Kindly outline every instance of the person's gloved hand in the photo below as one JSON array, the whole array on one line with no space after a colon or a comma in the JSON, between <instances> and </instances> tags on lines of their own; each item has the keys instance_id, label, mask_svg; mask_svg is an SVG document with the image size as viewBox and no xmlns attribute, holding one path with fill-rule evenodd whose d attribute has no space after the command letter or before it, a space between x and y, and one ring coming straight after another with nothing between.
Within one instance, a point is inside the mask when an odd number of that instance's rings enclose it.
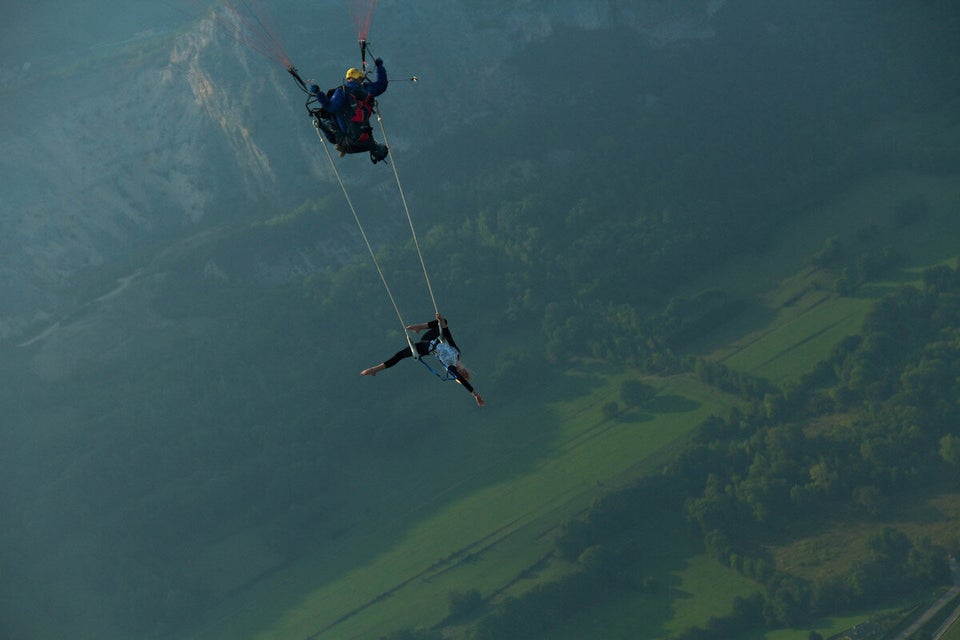
<instances>
[{"instance_id":1,"label":"person's gloved hand","mask_svg":"<svg viewBox=\"0 0 960 640\"><path fill-rule=\"evenodd\" d=\"M314 94L318 94L320 91L319 87L315 84L311 84L308 88L309 91Z\"/></svg>"},{"instance_id":2,"label":"person's gloved hand","mask_svg":"<svg viewBox=\"0 0 960 640\"><path fill-rule=\"evenodd\" d=\"M383 65L383 63L382 59L378 57L374 60L375 66L379 67Z\"/></svg>"}]
</instances>

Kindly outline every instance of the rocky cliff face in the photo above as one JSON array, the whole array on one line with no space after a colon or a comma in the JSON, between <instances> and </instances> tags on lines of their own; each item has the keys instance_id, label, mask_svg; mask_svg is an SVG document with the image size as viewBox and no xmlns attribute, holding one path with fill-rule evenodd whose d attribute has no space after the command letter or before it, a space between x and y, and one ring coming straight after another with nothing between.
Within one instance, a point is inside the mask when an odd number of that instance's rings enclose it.
<instances>
[{"instance_id":1,"label":"rocky cliff face","mask_svg":"<svg viewBox=\"0 0 960 640\"><path fill-rule=\"evenodd\" d=\"M228 95L229 81L215 79L203 65L214 35L208 21L180 35L145 36L113 52L86 51L74 70L50 65L8 82L5 99L9 106L0 145L0 213L5 249L0 259L0 298L4 301L0 335L9 336L35 321L57 313L66 297L63 287L78 270L114 261L159 237L173 237L191 228L224 203L232 203L243 197L264 197L276 180L270 159L250 132L251 106Z\"/></svg>"},{"instance_id":2,"label":"rocky cliff face","mask_svg":"<svg viewBox=\"0 0 960 640\"><path fill-rule=\"evenodd\" d=\"M226 220L234 208L282 207L302 201L318 181L332 180L300 105L301 95L283 73L219 31L216 22L200 19L185 26L117 33L109 42L89 42L28 60L13 55L0 70L0 95L5 109L0 128L0 338L26 339L57 319L74 301L65 288L79 270L123 260L137 268L142 247L189 236L212 217ZM550 2L488 3L381 3L374 27L376 52L387 58L395 85L385 107L396 130L390 141L398 152L414 156L421 143L452 134L484 114L502 107L502 89L523 83L500 65L527 45L564 26L596 29L617 26L632 28L639 38L655 44L711 36L711 17L723 4L722 0L685 3L554 0ZM303 7L272 7L280 31L289 35L288 49L321 84L333 84L356 55L348 34L338 33ZM367 172L352 179L369 182L387 178ZM416 74L420 83L403 82Z\"/></svg>"}]
</instances>

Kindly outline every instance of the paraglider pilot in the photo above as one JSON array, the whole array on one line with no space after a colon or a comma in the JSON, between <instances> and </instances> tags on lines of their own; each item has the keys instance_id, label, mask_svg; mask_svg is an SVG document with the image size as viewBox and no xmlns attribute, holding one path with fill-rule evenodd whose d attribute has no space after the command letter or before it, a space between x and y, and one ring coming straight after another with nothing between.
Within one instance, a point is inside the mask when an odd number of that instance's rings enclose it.
<instances>
[{"instance_id":1,"label":"paraglider pilot","mask_svg":"<svg viewBox=\"0 0 960 640\"><path fill-rule=\"evenodd\" d=\"M469 383L470 373L460 362L460 351L453 339L447 324L447 320L437 313L435 321L407 326L407 330L417 333L425 329L426 332L414 346L417 355L421 357L431 355L436 356L444 366L448 375L466 389L474 398L479 406L484 406L484 401ZM414 354L408 346L384 362L361 371L362 376L374 376L379 372L393 366L403 359L414 356Z\"/></svg>"},{"instance_id":2,"label":"paraglider pilot","mask_svg":"<svg viewBox=\"0 0 960 640\"><path fill-rule=\"evenodd\" d=\"M381 58L377 58L375 62L376 80L370 82L359 69L351 68L346 71L344 83L340 86L323 93L317 85L309 85L308 90L318 101L323 110L317 118L318 126L342 155L369 151L371 160L375 164L387 156L388 148L374 140L369 120L374 111L375 99L387 89L388 77Z\"/></svg>"}]
</instances>

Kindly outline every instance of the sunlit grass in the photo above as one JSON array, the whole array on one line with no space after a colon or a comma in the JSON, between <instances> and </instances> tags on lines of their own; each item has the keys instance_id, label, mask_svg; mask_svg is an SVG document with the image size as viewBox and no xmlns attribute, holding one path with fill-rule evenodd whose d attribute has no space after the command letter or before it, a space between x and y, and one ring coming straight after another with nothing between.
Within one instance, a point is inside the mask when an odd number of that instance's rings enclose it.
<instances>
[{"instance_id":1,"label":"sunlit grass","mask_svg":"<svg viewBox=\"0 0 960 640\"><path fill-rule=\"evenodd\" d=\"M951 625L940 639L941 640L960 640L960 619Z\"/></svg>"},{"instance_id":2,"label":"sunlit grass","mask_svg":"<svg viewBox=\"0 0 960 640\"><path fill-rule=\"evenodd\" d=\"M796 315L775 321L774 325L747 346L732 355L724 361L730 367L778 382L802 375L828 356L832 347L844 337L858 333L872 304L871 300L830 296L812 305L806 310Z\"/></svg>"}]
</instances>

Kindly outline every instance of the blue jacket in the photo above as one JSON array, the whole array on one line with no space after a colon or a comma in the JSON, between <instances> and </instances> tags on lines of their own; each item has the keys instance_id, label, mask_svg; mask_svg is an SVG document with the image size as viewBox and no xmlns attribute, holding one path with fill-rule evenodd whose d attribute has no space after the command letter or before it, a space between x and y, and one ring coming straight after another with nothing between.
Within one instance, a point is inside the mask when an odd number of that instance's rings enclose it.
<instances>
[{"instance_id":1,"label":"blue jacket","mask_svg":"<svg viewBox=\"0 0 960 640\"><path fill-rule=\"evenodd\" d=\"M353 81L348 81L336 89L330 98L315 85L311 85L310 90L317 99L321 107L333 115L342 131L348 130L348 125L343 119L344 108L348 106L348 102L346 90L362 88L371 96L375 97L380 95L386 91L388 83L388 76L385 68L382 63L376 66L376 80L371 82L366 80L361 82Z\"/></svg>"}]
</instances>

